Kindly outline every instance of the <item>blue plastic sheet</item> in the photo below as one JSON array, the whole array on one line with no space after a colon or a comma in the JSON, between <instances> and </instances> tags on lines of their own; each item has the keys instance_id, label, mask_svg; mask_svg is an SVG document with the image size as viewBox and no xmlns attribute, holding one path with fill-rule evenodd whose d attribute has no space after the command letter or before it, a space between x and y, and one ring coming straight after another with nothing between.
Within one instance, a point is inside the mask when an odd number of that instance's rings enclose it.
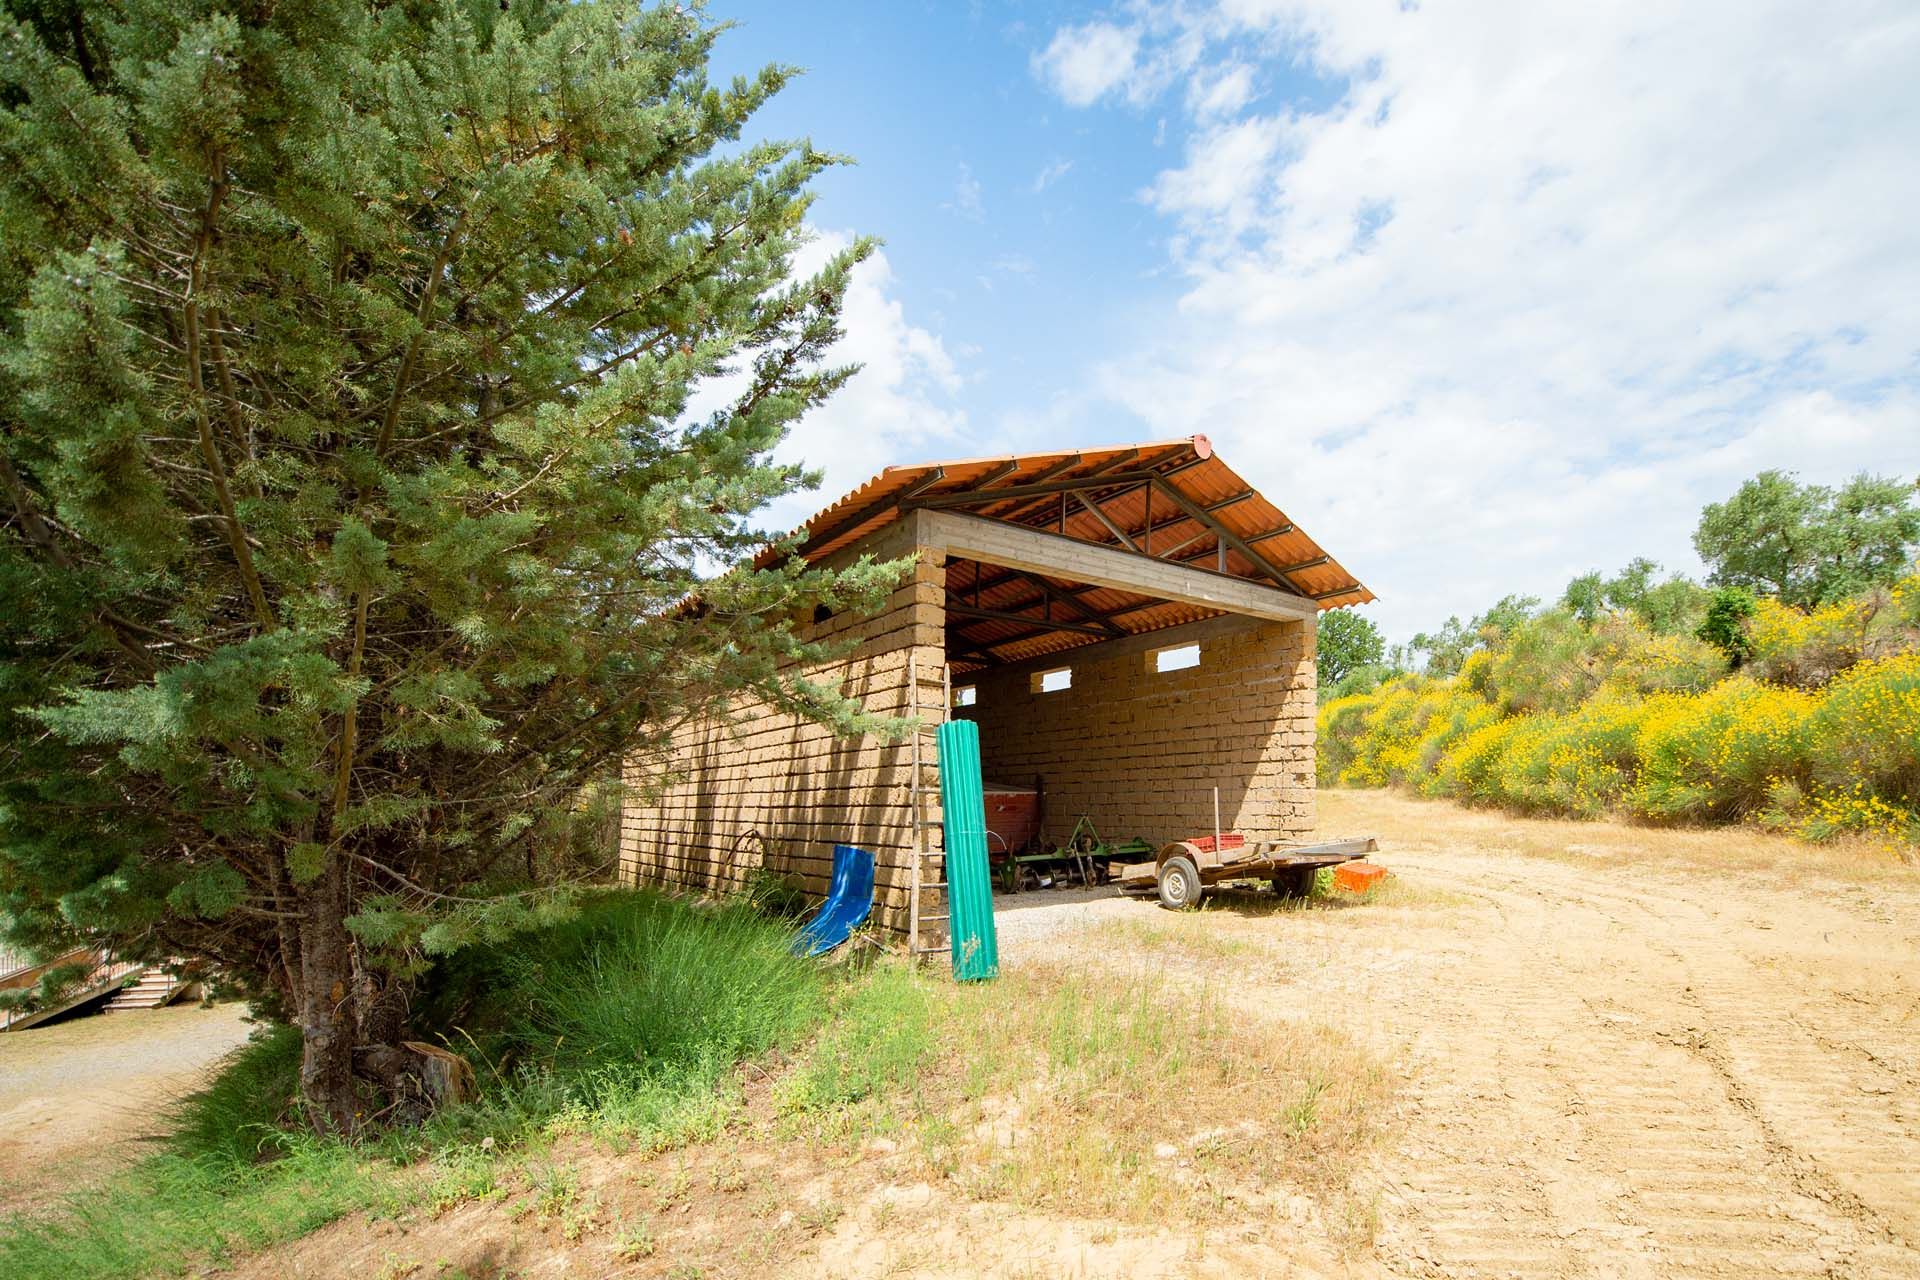
<instances>
[{"instance_id":1,"label":"blue plastic sheet","mask_svg":"<svg viewBox=\"0 0 1920 1280\"><path fill-rule=\"evenodd\" d=\"M803 928L794 946L795 955L818 956L844 943L870 915L875 889L875 858L871 852L849 845L835 845L830 893L819 911Z\"/></svg>"}]
</instances>

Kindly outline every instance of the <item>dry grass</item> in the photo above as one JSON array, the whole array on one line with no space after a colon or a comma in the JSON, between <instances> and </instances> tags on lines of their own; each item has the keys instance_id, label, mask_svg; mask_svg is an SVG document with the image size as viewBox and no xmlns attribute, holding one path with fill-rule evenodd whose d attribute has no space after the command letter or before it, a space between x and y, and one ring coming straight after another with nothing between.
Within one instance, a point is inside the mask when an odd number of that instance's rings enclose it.
<instances>
[{"instance_id":1,"label":"dry grass","mask_svg":"<svg viewBox=\"0 0 1920 1280\"><path fill-rule=\"evenodd\" d=\"M1327 1025L1251 1016L1220 983L1186 972L1162 978L1069 961L1031 965L988 984L962 988L902 971L875 975L873 1012L844 1010L840 1036L874 1019L875 1037L825 1038L788 1090L789 1125L817 1141L846 1145L884 1134L918 1160L925 1175L972 1198L1032 1212L1105 1218L1122 1224L1185 1225L1199 1212L1235 1216L1309 1199L1331 1236L1351 1245L1370 1238L1370 1194L1357 1187L1355 1172L1379 1135L1389 1079L1379 1063L1348 1037ZM1171 916L1168 926L1117 924L1134 959L1167 948L1207 957L1252 955L1255 942L1212 936ZM893 1061L900 1069L865 1090L844 1087L847 1054Z\"/></svg>"}]
</instances>

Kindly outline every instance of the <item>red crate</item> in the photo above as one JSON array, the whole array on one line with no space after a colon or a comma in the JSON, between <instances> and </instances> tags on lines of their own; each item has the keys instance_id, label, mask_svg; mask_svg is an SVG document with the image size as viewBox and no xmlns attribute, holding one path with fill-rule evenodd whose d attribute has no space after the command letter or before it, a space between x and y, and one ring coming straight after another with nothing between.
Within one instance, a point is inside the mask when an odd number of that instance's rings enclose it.
<instances>
[{"instance_id":1,"label":"red crate","mask_svg":"<svg viewBox=\"0 0 1920 1280\"><path fill-rule=\"evenodd\" d=\"M994 855L1023 851L1034 837L1037 817L1038 795L1035 789L1003 785L989 782L983 787L989 852Z\"/></svg>"},{"instance_id":2,"label":"red crate","mask_svg":"<svg viewBox=\"0 0 1920 1280\"><path fill-rule=\"evenodd\" d=\"M1238 849L1244 847L1247 839L1243 833L1227 832L1220 835L1219 844L1222 851ZM1214 852L1215 838L1209 835L1193 838L1187 841L1201 852Z\"/></svg>"}]
</instances>

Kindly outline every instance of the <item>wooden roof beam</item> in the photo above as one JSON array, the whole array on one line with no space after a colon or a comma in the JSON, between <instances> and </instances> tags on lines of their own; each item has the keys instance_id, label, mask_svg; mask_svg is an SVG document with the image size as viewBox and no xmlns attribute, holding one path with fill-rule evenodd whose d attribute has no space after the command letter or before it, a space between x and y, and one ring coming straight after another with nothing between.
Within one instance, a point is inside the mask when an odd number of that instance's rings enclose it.
<instances>
[{"instance_id":1,"label":"wooden roof beam","mask_svg":"<svg viewBox=\"0 0 1920 1280\"><path fill-rule=\"evenodd\" d=\"M1117 629L1111 627L1103 628L1092 624L1060 619L1037 618L1030 615L995 609L979 608L949 601L946 607L948 615L964 618L1041 626L1043 634L1054 631L1063 631L1103 638L1113 638Z\"/></svg>"},{"instance_id":2,"label":"wooden roof beam","mask_svg":"<svg viewBox=\"0 0 1920 1280\"><path fill-rule=\"evenodd\" d=\"M1152 481L1148 481L1148 521L1138 529L1132 530L1123 540L1144 554L1152 554L1164 559L1171 559L1179 551L1213 532L1210 526L1203 524L1199 533L1157 553L1148 550L1153 533L1193 522L1193 518L1184 512L1170 519L1154 522L1151 516L1151 501ZM1204 505L1201 509L1210 515L1258 496L1250 487L1228 497Z\"/></svg>"},{"instance_id":3,"label":"wooden roof beam","mask_svg":"<svg viewBox=\"0 0 1920 1280\"><path fill-rule=\"evenodd\" d=\"M981 489L985 489L1017 471L1022 463L1018 458L1008 460L1001 465L972 483Z\"/></svg>"},{"instance_id":4,"label":"wooden roof beam","mask_svg":"<svg viewBox=\"0 0 1920 1280\"><path fill-rule=\"evenodd\" d=\"M1090 501L1082 491L1074 491L1073 496L1081 506L1094 515L1099 522L1123 545L1129 550L1137 554L1143 554L1140 547L1097 503Z\"/></svg>"},{"instance_id":5,"label":"wooden roof beam","mask_svg":"<svg viewBox=\"0 0 1920 1280\"><path fill-rule=\"evenodd\" d=\"M1041 595L1003 605L1001 611L1030 616L1024 612L1037 606L1063 603L1069 606L1083 619L1095 625L1104 626L1109 635L1116 637L1127 633L1112 623L1111 619L1127 612L1165 602L1157 600L1150 600L1105 613L1087 606L1080 598L1092 592L1105 589L1097 586L1083 586L1061 589L1032 574L1018 573L1001 582L1023 579L1037 587ZM1050 611L1035 621L1052 621Z\"/></svg>"},{"instance_id":6,"label":"wooden roof beam","mask_svg":"<svg viewBox=\"0 0 1920 1280\"><path fill-rule=\"evenodd\" d=\"M1298 587L1289 578L1252 548L1245 540L1221 523L1172 485L1159 485L1160 489L1172 502L1197 520L1209 526L1217 535L1222 545L1238 552L1266 576L1291 593L1297 593ZM1220 557L1224 572L1224 553Z\"/></svg>"},{"instance_id":7,"label":"wooden roof beam","mask_svg":"<svg viewBox=\"0 0 1920 1280\"><path fill-rule=\"evenodd\" d=\"M1049 497L1076 492L1137 487L1151 478L1148 472L1127 472L1114 475L1072 477L1066 479L1008 485L991 491L960 490L950 493L916 497L910 505L920 509L941 510L990 505L1005 500ZM996 519L1009 520L1009 516L995 516Z\"/></svg>"},{"instance_id":8,"label":"wooden roof beam","mask_svg":"<svg viewBox=\"0 0 1920 1280\"><path fill-rule=\"evenodd\" d=\"M953 558L971 559L1049 577L1128 592L1161 600L1182 602L1220 611L1288 621L1314 617L1317 611L1314 602L1290 590L1139 555L1114 547L1062 536L993 519L947 511L916 511L916 543Z\"/></svg>"},{"instance_id":9,"label":"wooden roof beam","mask_svg":"<svg viewBox=\"0 0 1920 1280\"><path fill-rule=\"evenodd\" d=\"M1096 464L1081 476L1069 478L1070 483L1094 480L1117 468L1132 463L1139 455L1138 449L1127 449L1116 455ZM1028 502L1010 511L997 513L997 519L1014 520L1036 507L1038 503Z\"/></svg>"}]
</instances>

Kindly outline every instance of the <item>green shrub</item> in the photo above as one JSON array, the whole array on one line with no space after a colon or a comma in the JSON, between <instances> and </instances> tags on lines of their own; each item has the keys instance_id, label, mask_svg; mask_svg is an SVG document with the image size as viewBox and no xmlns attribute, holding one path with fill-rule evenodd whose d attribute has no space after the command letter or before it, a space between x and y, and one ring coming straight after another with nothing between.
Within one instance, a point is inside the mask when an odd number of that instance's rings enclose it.
<instances>
[{"instance_id":1,"label":"green shrub","mask_svg":"<svg viewBox=\"0 0 1920 1280\"><path fill-rule=\"evenodd\" d=\"M1756 612L1757 599L1750 587L1732 586L1716 590L1708 605L1705 616L1696 633L1697 638L1712 645L1726 655L1731 664L1737 668L1751 655L1753 647L1746 625Z\"/></svg>"},{"instance_id":2,"label":"green shrub","mask_svg":"<svg viewBox=\"0 0 1920 1280\"><path fill-rule=\"evenodd\" d=\"M793 930L743 902L709 908L649 891L596 894L566 923L458 953L437 967L414 1017L477 1062L483 1091L476 1101L444 1109L419 1130L394 1132L359 1147L347 1147L290 1126L301 1051L297 1030L276 1027L237 1052L213 1081L176 1108L171 1137L160 1154L38 1218L0 1221L0 1274L11 1280L101 1278L177 1272L303 1234L358 1208L488 1186L495 1152L545 1126L577 1127L656 1144L714 1132L734 1103L723 1084L740 1059L800 1040L827 1011L826 979L817 963L792 955ZM439 1180L400 1179L395 1166L429 1154L443 1157Z\"/></svg>"},{"instance_id":3,"label":"green shrub","mask_svg":"<svg viewBox=\"0 0 1920 1280\"><path fill-rule=\"evenodd\" d=\"M789 1042L816 1023L825 1011L825 995L819 965L792 954L793 930L741 904L701 908L654 892L612 894L581 918L513 949L507 969L515 1008L512 1034L524 1054L543 1059L562 1074L610 1069L645 1074L733 1061Z\"/></svg>"}]
</instances>

